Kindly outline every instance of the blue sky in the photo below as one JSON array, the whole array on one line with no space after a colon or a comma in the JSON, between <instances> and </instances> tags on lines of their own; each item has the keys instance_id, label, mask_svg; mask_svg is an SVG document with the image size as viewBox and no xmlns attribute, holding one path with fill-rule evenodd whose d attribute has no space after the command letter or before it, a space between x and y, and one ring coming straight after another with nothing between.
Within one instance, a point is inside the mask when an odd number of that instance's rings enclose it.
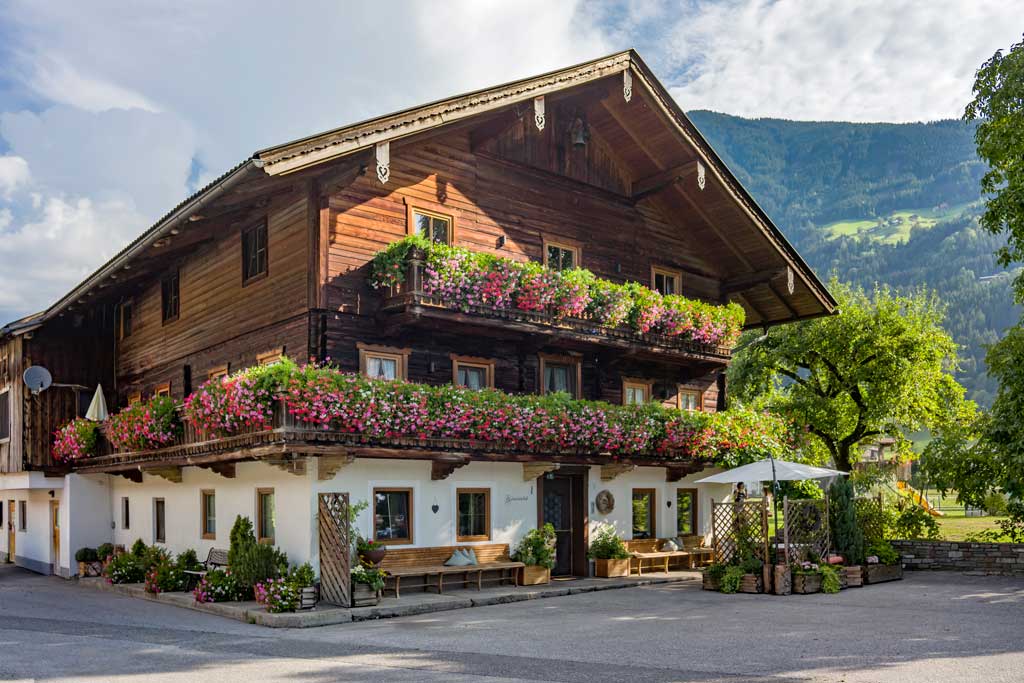
<instances>
[{"instance_id":1,"label":"blue sky","mask_svg":"<svg viewBox=\"0 0 1024 683\"><path fill-rule=\"evenodd\" d=\"M708 108L746 116L777 116L804 120L911 121L958 117L969 96L973 70L994 51L1020 39L1023 26L1020 0L863 0L730 0L721 2L494 0L403 1L363 3L307 0L299 3L183 1L161 2L0 0L0 322L46 307L194 189L259 148L377 114L568 65L632 46L637 49L685 109Z\"/></svg>"}]
</instances>

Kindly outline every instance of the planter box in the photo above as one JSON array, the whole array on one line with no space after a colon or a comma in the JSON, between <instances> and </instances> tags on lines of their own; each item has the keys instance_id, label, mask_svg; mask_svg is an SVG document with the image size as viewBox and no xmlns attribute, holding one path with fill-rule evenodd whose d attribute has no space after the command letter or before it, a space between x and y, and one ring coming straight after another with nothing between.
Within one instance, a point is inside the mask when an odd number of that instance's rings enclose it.
<instances>
[{"instance_id":1,"label":"planter box","mask_svg":"<svg viewBox=\"0 0 1024 683\"><path fill-rule=\"evenodd\" d=\"M774 565L774 579L773 592L777 595L788 595L792 593L792 572L788 565Z\"/></svg>"},{"instance_id":2,"label":"planter box","mask_svg":"<svg viewBox=\"0 0 1024 683\"><path fill-rule=\"evenodd\" d=\"M704 590L719 591L720 589L720 580L711 578L705 570L702 579L702 586Z\"/></svg>"},{"instance_id":3,"label":"planter box","mask_svg":"<svg viewBox=\"0 0 1024 683\"><path fill-rule=\"evenodd\" d=\"M550 583L550 569L545 567L528 565L522 569L520 581L520 585L540 585Z\"/></svg>"},{"instance_id":4,"label":"planter box","mask_svg":"<svg viewBox=\"0 0 1024 683\"><path fill-rule=\"evenodd\" d=\"M604 578L621 577L625 577L629 575L630 571L630 558L625 559L595 559L595 576Z\"/></svg>"},{"instance_id":5,"label":"planter box","mask_svg":"<svg viewBox=\"0 0 1024 683\"><path fill-rule=\"evenodd\" d=\"M94 562L78 562L78 575L81 577L96 577L101 576L104 566L102 562L98 561Z\"/></svg>"},{"instance_id":6,"label":"planter box","mask_svg":"<svg viewBox=\"0 0 1024 683\"><path fill-rule=\"evenodd\" d=\"M319 598L319 591L316 585L302 588L300 598L299 610L307 610L315 607Z\"/></svg>"},{"instance_id":7,"label":"planter box","mask_svg":"<svg viewBox=\"0 0 1024 683\"><path fill-rule=\"evenodd\" d=\"M381 596L381 592L373 590L369 585L360 583L352 583L352 607L374 606L380 603Z\"/></svg>"},{"instance_id":8,"label":"planter box","mask_svg":"<svg viewBox=\"0 0 1024 683\"><path fill-rule=\"evenodd\" d=\"M793 593L802 594L811 594L820 592L821 588L822 578L820 574L794 574L792 578L792 585Z\"/></svg>"},{"instance_id":9,"label":"planter box","mask_svg":"<svg viewBox=\"0 0 1024 683\"><path fill-rule=\"evenodd\" d=\"M739 592L744 593L763 593L763 580L761 575L757 574L744 574L740 582Z\"/></svg>"},{"instance_id":10,"label":"planter box","mask_svg":"<svg viewBox=\"0 0 1024 683\"><path fill-rule=\"evenodd\" d=\"M901 564L893 565L869 564L864 566L863 577L864 584L875 584L890 581L899 580L903 578L903 570Z\"/></svg>"},{"instance_id":11,"label":"planter box","mask_svg":"<svg viewBox=\"0 0 1024 683\"><path fill-rule=\"evenodd\" d=\"M862 587L863 583L863 570L861 566L849 566L841 568L840 577L841 583L843 588L852 587Z\"/></svg>"}]
</instances>

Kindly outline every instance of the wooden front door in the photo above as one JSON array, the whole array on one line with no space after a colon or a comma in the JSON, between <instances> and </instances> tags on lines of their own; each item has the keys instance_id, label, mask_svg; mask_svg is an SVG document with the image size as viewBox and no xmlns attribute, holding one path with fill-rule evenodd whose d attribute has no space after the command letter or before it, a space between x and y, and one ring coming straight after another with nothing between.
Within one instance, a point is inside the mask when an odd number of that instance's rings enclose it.
<instances>
[{"instance_id":1,"label":"wooden front door","mask_svg":"<svg viewBox=\"0 0 1024 683\"><path fill-rule=\"evenodd\" d=\"M60 503L57 499L50 502L51 517L52 553L52 574L59 574L60 560L60 522L59 505Z\"/></svg>"},{"instance_id":2,"label":"wooden front door","mask_svg":"<svg viewBox=\"0 0 1024 683\"><path fill-rule=\"evenodd\" d=\"M15 521L16 501L10 500L8 503L7 526L8 534L8 562L15 562L15 548L16 530Z\"/></svg>"},{"instance_id":3,"label":"wooden front door","mask_svg":"<svg viewBox=\"0 0 1024 683\"><path fill-rule=\"evenodd\" d=\"M539 497L539 524L552 523L556 532L556 564L552 571L553 576L586 576L588 563L586 556L587 544L586 533L587 519L586 496L586 476L584 472L564 471L560 470L538 479Z\"/></svg>"}]
</instances>

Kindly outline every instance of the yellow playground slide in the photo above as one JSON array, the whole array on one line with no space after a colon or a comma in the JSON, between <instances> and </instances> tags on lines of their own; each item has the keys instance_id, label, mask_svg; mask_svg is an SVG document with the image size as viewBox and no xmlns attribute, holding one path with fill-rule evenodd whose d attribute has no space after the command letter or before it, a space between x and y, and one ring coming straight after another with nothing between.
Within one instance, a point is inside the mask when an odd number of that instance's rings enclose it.
<instances>
[{"instance_id":1,"label":"yellow playground slide","mask_svg":"<svg viewBox=\"0 0 1024 683\"><path fill-rule=\"evenodd\" d=\"M901 493L910 498L916 504L924 508L930 514L934 516L943 516L943 513L932 506L925 496L920 491L910 486L906 481L897 481L897 487Z\"/></svg>"}]
</instances>

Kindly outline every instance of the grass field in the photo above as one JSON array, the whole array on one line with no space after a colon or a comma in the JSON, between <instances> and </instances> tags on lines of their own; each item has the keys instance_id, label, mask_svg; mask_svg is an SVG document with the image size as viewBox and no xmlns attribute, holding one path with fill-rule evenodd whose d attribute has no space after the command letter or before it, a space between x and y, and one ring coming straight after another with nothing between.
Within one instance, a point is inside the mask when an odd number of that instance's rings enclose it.
<instances>
[{"instance_id":1,"label":"grass field","mask_svg":"<svg viewBox=\"0 0 1024 683\"><path fill-rule=\"evenodd\" d=\"M913 228L931 229L938 222L959 216L970 204L963 204L947 207L943 207L897 210L887 215L872 219L867 219L840 221L823 226L830 240L843 236L852 236L890 244L895 244L907 241Z\"/></svg>"},{"instance_id":2,"label":"grass field","mask_svg":"<svg viewBox=\"0 0 1024 683\"><path fill-rule=\"evenodd\" d=\"M1004 518L987 516L983 517L966 517L961 513L956 517L956 513L946 512L944 516L938 519L941 529L941 534L944 540L955 541L964 541L968 535L989 529L997 529L996 522Z\"/></svg>"}]
</instances>

